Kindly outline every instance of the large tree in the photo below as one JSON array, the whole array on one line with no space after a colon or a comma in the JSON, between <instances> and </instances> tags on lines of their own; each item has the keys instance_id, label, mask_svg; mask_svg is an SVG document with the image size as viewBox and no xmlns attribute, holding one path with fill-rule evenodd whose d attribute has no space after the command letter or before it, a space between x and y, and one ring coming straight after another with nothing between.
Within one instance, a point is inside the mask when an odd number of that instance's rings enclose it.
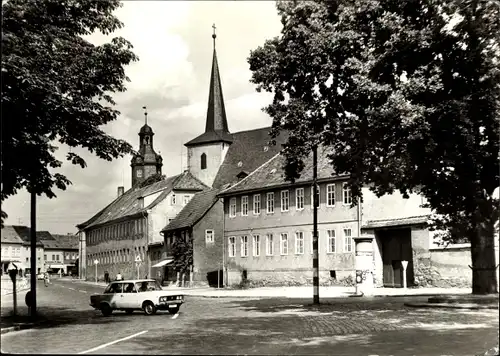
<instances>
[{"instance_id":1,"label":"large tree","mask_svg":"<svg viewBox=\"0 0 500 356\"><path fill-rule=\"evenodd\" d=\"M494 247L494 228L499 216L498 199L493 194L499 184L500 44L500 5L492 1L420 0L411 1L391 0L302 1L278 1L277 6L283 25L282 34L250 53L249 62L253 81L258 89L274 93L274 100L265 110L273 119L273 137L283 130L292 132L283 151L286 158L285 176L292 181L300 175L306 155L317 145L329 147L332 166L336 172L349 173L354 197L353 204L362 201L362 186L368 186L379 196L399 190L405 197L412 193L422 194L435 214L435 224L431 228L446 229L448 239L466 237L471 243L473 294L497 293Z\"/></svg>"},{"instance_id":2,"label":"large tree","mask_svg":"<svg viewBox=\"0 0 500 356\"><path fill-rule=\"evenodd\" d=\"M23 188L40 195L44 194L50 198L55 197L54 188L65 189L71 182L62 174L50 171L63 165L54 155L58 143L65 144L70 147L84 147L102 159L111 160L131 152L132 148L127 142L113 138L103 131L103 126L117 118L119 113L114 107L112 93L125 91L126 76L123 67L138 59L131 50L133 45L121 37L115 37L110 42L97 46L92 44L82 37L97 31L107 35L118 29L123 25L112 13L121 6L119 0L10 0L2 3L3 20L2 29L2 154L1 162L2 176L1 202ZM67 154L67 160L82 167L86 166L84 159L73 151ZM2 210L2 224L6 215Z\"/></svg>"}]
</instances>

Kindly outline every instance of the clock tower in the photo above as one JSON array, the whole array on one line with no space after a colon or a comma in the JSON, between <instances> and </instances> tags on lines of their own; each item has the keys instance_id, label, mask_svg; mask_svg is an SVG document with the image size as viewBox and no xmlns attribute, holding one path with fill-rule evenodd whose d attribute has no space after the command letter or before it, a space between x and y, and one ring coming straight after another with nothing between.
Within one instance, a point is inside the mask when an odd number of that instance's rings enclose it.
<instances>
[{"instance_id":1,"label":"clock tower","mask_svg":"<svg viewBox=\"0 0 500 356\"><path fill-rule=\"evenodd\" d=\"M139 183L156 174L161 174L162 162L162 157L154 151L153 144L153 139L154 133L151 127L147 123L147 114L146 107L143 106L145 118L145 125L140 128L139 135L140 141L138 154L134 155L131 161L132 175L132 187Z\"/></svg>"}]
</instances>

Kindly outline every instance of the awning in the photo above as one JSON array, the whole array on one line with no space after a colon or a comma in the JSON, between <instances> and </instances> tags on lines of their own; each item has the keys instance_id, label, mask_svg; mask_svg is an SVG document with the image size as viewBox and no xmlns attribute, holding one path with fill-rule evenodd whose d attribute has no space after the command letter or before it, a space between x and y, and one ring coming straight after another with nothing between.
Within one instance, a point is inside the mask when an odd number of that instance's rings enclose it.
<instances>
[{"instance_id":1,"label":"awning","mask_svg":"<svg viewBox=\"0 0 500 356\"><path fill-rule=\"evenodd\" d=\"M171 259L167 259L165 260L164 260L152 266L153 267L161 267L166 265L174 261Z\"/></svg>"}]
</instances>

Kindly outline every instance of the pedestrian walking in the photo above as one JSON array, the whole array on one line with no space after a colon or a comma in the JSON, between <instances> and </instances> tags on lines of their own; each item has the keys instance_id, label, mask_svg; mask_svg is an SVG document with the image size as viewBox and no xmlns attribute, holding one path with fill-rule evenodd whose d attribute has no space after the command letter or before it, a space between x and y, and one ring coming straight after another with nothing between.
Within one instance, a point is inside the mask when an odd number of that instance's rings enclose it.
<instances>
[{"instance_id":1,"label":"pedestrian walking","mask_svg":"<svg viewBox=\"0 0 500 356\"><path fill-rule=\"evenodd\" d=\"M45 288L46 286L47 288L49 283L50 285L49 274L48 272L45 272L44 277L44 282Z\"/></svg>"},{"instance_id":2,"label":"pedestrian walking","mask_svg":"<svg viewBox=\"0 0 500 356\"><path fill-rule=\"evenodd\" d=\"M120 271L116 276L116 280L119 281L123 280L123 278Z\"/></svg>"}]
</instances>

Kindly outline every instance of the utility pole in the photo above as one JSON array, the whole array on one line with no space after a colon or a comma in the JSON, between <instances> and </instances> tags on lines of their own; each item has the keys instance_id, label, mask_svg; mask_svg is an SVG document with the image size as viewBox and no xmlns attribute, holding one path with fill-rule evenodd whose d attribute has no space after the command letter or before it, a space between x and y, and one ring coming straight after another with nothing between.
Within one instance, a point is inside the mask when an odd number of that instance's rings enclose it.
<instances>
[{"instance_id":1,"label":"utility pole","mask_svg":"<svg viewBox=\"0 0 500 356\"><path fill-rule=\"evenodd\" d=\"M31 196L31 212L30 243L30 249L31 261L30 266L31 272L30 276L31 292L31 296L30 315L33 320L36 320L37 314L36 288L37 278L37 274L36 265L37 261L36 250L37 245L36 236L36 194L34 191L34 183L31 188L32 189Z\"/></svg>"},{"instance_id":2,"label":"utility pole","mask_svg":"<svg viewBox=\"0 0 500 356\"><path fill-rule=\"evenodd\" d=\"M317 182L317 145L313 145L313 187L314 191L313 198L313 304L320 305L319 296L319 265L318 242L318 212L319 198Z\"/></svg>"}]
</instances>

